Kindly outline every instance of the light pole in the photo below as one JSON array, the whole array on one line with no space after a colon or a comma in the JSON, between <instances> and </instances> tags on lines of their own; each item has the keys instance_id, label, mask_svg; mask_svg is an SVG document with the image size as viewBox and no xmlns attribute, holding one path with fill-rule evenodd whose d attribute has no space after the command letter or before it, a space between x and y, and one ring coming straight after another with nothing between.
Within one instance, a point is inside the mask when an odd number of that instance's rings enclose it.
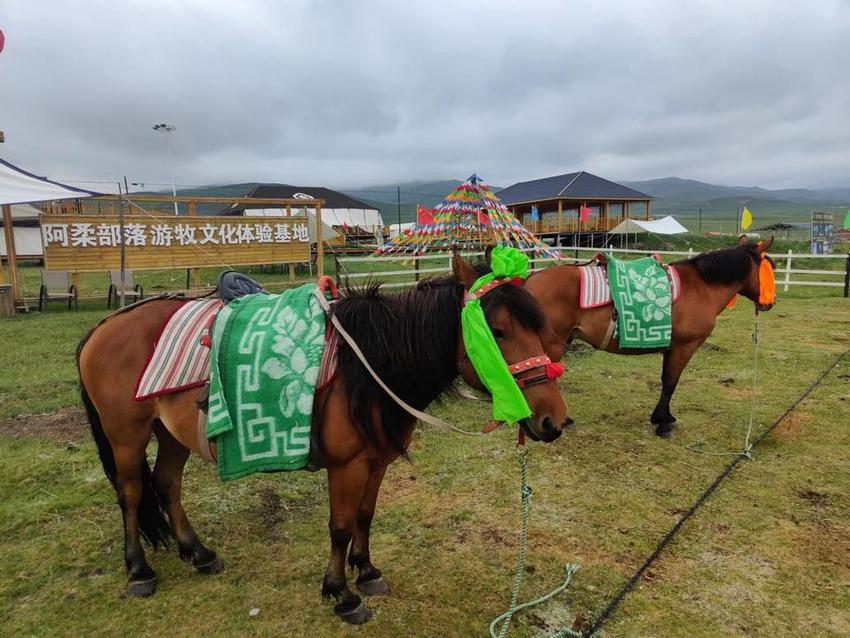
<instances>
[{"instance_id":1,"label":"light pole","mask_svg":"<svg viewBox=\"0 0 850 638\"><path fill-rule=\"evenodd\" d=\"M170 134L176 130L176 126L163 123L157 124L152 127L156 132L165 133L168 142L169 164L171 177L172 191L173 196L176 198L176 190L173 167L173 160L171 138ZM178 216L178 205L176 201L174 201L174 214Z\"/></svg>"}]
</instances>

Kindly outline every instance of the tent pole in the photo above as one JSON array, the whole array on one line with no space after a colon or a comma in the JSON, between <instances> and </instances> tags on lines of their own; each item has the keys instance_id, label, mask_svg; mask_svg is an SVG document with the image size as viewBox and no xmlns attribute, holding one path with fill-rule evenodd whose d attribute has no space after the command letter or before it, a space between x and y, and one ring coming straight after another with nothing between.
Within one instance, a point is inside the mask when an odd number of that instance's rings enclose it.
<instances>
[{"instance_id":1,"label":"tent pole","mask_svg":"<svg viewBox=\"0 0 850 638\"><path fill-rule=\"evenodd\" d=\"M120 280L119 303L119 308L125 307L125 295L126 259L125 242L124 233L125 225L124 208L124 204L120 182L118 182L118 188L119 218L120 252Z\"/></svg>"},{"instance_id":2,"label":"tent pole","mask_svg":"<svg viewBox=\"0 0 850 638\"><path fill-rule=\"evenodd\" d=\"M322 207L324 202L322 200L318 200L315 207L317 252L317 276L322 277L324 273L324 265L323 261L324 257L322 231Z\"/></svg>"},{"instance_id":3,"label":"tent pole","mask_svg":"<svg viewBox=\"0 0 850 638\"><path fill-rule=\"evenodd\" d=\"M9 267L9 275L12 292L13 304L16 302L18 295L17 261L14 236L14 231L11 213L11 206L7 204L2 206L2 214L4 226L4 230L7 252L7 259Z\"/></svg>"}]
</instances>

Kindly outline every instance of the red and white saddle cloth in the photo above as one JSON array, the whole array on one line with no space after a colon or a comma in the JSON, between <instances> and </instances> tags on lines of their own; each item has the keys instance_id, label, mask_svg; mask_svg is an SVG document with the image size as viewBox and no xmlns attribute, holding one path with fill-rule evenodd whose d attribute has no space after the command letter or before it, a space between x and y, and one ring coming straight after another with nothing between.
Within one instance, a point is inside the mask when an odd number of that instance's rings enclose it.
<instances>
[{"instance_id":1,"label":"red and white saddle cloth","mask_svg":"<svg viewBox=\"0 0 850 638\"><path fill-rule=\"evenodd\" d=\"M580 277L580 287L579 300L581 309L590 309L612 304L613 302L608 282L607 271L604 266L592 265L579 267ZM672 303L676 303L681 296L681 282L679 274L673 266L665 266L671 289Z\"/></svg>"},{"instance_id":2,"label":"red and white saddle cloth","mask_svg":"<svg viewBox=\"0 0 850 638\"><path fill-rule=\"evenodd\" d=\"M141 401L202 386L208 382L210 374L210 359L211 353L208 340L204 339L223 304L220 299L197 299L183 302L175 312L164 321L150 357L137 382L135 400ZM325 340L325 346L316 387L318 392L334 380L336 369L336 349L338 342L338 335L329 322Z\"/></svg>"}]
</instances>

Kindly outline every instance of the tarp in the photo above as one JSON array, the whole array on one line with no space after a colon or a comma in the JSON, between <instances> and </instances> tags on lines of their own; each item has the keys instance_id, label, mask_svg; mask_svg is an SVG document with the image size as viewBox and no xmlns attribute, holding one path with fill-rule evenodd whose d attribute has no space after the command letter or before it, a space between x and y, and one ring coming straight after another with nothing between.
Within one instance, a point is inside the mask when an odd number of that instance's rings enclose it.
<instances>
[{"instance_id":1,"label":"tarp","mask_svg":"<svg viewBox=\"0 0 850 638\"><path fill-rule=\"evenodd\" d=\"M685 233L690 232L672 216L667 216L656 220L644 220L626 219L608 232L611 234L630 234L647 232L660 235L668 235Z\"/></svg>"},{"instance_id":2,"label":"tarp","mask_svg":"<svg viewBox=\"0 0 850 638\"><path fill-rule=\"evenodd\" d=\"M43 257L43 250L40 229L37 227L22 227L14 225L14 241L16 256L19 258ZM4 258L7 254L5 240L5 234L0 230L0 253Z\"/></svg>"},{"instance_id":3,"label":"tarp","mask_svg":"<svg viewBox=\"0 0 850 638\"><path fill-rule=\"evenodd\" d=\"M37 176L0 159L0 205L83 198L97 195L98 193L69 186Z\"/></svg>"}]
</instances>

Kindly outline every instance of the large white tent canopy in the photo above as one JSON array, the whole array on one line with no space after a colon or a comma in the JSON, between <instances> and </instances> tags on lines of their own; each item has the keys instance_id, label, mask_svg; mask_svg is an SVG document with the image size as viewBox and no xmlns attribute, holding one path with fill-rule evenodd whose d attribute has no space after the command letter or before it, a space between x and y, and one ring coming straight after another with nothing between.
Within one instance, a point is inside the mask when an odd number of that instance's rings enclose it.
<instances>
[{"instance_id":1,"label":"large white tent canopy","mask_svg":"<svg viewBox=\"0 0 850 638\"><path fill-rule=\"evenodd\" d=\"M644 220L626 219L610 231L609 234L628 234L643 233L647 232L660 235L668 235L679 234L688 232L687 228L682 225L672 216L667 216L663 218L655 220Z\"/></svg>"},{"instance_id":2,"label":"large white tent canopy","mask_svg":"<svg viewBox=\"0 0 850 638\"><path fill-rule=\"evenodd\" d=\"M65 185L30 173L0 159L0 205L40 202L88 197L99 194L94 192Z\"/></svg>"}]
</instances>

